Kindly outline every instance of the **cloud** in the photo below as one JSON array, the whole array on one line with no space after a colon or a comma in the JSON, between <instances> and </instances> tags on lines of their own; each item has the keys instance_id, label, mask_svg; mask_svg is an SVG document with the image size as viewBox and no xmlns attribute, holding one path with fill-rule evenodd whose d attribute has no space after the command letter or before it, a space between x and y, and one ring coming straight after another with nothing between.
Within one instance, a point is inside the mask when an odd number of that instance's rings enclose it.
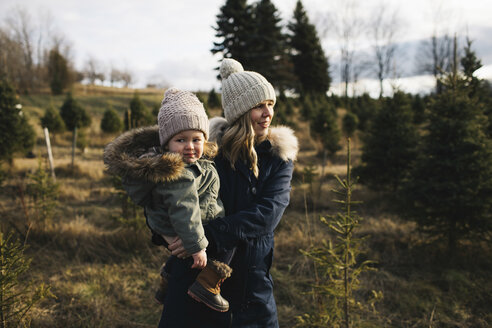
<instances>
[{"instance_id":1,"label":"cloud","mask_svg":"<svg viewBox=\"0 0 492 328\"><path fill-rule=\"evenodd\" d=\"M198 91L208 91L214 88L218 89L220 84L216 77L217 72L212 69L218 65L217 59L211 55L203 55L199 57L185 55L180 58L170 58L161 61L150 70L148 70L142 74L144 79L165 81L170 86L174 86L182 89Z\"/></svg>"}]
</instances>

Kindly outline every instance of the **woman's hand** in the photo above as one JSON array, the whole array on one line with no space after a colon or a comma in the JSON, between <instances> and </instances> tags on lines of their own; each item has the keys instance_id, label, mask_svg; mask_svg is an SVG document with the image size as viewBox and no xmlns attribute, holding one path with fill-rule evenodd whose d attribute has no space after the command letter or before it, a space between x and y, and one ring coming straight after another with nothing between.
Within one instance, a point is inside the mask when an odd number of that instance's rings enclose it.
<instances>
[{"instance_id":1,"label":"woman's hand","mask_svg":"<svg viewBox=\"0 0 492 328\"><path fill-rule=\"evenodd\" d=\"M171 254L178 257L179 258L184 258L189 256L186 251L183 245L182 241L178 236L174 241L169 244L168 248L171 252Z\"/></svg>"},{"instance_id":2,"label":"woman's hand","mask_svg":"<svg viewBox=\"0 0 492 328\"><path fill-rule=\"evenodd\" d=\"M199 252L192 254L192 257L194 261L193 266L192 264L191 268L202 269L206 266L207 262L207 256L205 250L200 250Z\"/></svg>"}]
</instances>

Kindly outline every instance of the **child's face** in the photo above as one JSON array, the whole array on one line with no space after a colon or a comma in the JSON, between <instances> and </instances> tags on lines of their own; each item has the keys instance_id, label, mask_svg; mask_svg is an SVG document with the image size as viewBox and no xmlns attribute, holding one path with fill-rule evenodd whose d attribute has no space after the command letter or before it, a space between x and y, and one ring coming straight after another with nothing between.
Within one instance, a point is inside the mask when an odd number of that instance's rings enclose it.
<instances>
[{"instance_id":1,"label":"child's face","mask_svg":"<svg viewBox=\"0 0 492 328\"><path fill-rule=\"evenodd\" d=\"M186 130L178 133L171 138L168 143L168 149L170 152L177 153L181 154L184 162L187 163L192 163L198 160L202 156L203 152L204 144L205 140L203 132L196 130Z\"/></svg>"}]
</instances>

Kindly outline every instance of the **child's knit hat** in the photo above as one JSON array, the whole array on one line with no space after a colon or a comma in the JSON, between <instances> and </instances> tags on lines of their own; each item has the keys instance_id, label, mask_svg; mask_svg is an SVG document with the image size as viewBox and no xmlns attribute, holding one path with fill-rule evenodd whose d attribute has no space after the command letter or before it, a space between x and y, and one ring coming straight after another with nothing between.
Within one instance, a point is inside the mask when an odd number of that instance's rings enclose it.
<instances>
[{"instance_id":1,"label":"child's knit hat","mask_svg":"<svg viewBox=\"0 0 492 328\"><path fill-rule=\"evenodd\" d=\"M208 139L209 131L209 121L203 105L197 97L192 92L178 90L177 88L169 88L164 95L158 115L159 137L161 146L165 146L171 137L180 132L186 130L198 130L203 132L206 140Z\"/></svg>"},{"instance_id":2,"label":"child's knit hat","mask_svg":"<svg viewBox=\"0 0 492 328\"><path fill-rule=\"evenodd\" d=\"M222 80L222 104L226 120L232 124L242 115L258 104L266 100L272 100L275 104L276 98L275 91L272 85L259 73L251 71L244 71L243 66L236 60L228 58L224 58L220 67L220 73Z\"/></svg>"}]
</instances>

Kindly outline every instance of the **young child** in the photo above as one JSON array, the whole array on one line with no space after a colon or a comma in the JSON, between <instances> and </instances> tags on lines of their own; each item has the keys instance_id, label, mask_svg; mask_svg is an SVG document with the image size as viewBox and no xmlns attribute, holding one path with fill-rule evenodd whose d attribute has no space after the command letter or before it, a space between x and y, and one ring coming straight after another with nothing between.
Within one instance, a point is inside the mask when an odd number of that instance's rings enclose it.
<instances>
[{"instance_id":1,"label":"young child","mask_svg":"<svg viewBox=\"0 0 492 328\"><path fill-rule=\"evenodd\" d=\"M206 248L208 244L202 225L215 218L224 216L224 209L219 197L219 178L213 162L202 157L214 157L217 145L207 142L209 134L209 122L202 103L192 93L172 88L166 91L158 116L158 126L137 129L124 133L107 146L104 152L104 161L110 173L121 176L124 188L135 203L144 207L147 223L153 234L153 242L167 246L179 237L182 241L187 253L191 255L193 262L191 268L203 269L188 290L190 296L217 311L224 312L228 310L229 304L220 294L220 284L231 275L232 269L228 266L235 250L228 251L213 260L207 260ZM165 267L178 258L171 256L167 263L161 269L161 285L155 297L160 303L164 303L168 275Z\"/></svg>"}]
</instances>

